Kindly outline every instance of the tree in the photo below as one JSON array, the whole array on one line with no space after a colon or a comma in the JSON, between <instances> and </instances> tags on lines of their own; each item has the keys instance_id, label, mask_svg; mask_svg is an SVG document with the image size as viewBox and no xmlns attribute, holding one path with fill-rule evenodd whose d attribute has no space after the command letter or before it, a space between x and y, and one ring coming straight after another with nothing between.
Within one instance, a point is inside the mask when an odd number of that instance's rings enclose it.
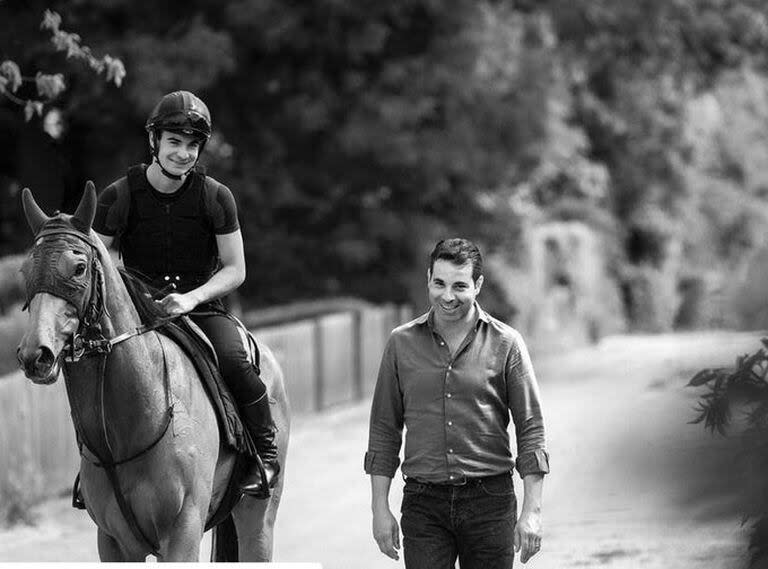
<instances>
[{"instance_id":1,"label":"tree","mask_svg":"<svg viewBox=\"0 0 768 569\"><path fill-rule=\"evenodd\" d=\"M39 71L32 77L23 75L19 66L13 59L5 59L0 65L0 94L12 102L24 108L25 119L29 122L35 114L42 116L43 107L57 98L66 88L63 73L44 73ZM66 57L81 60L98 75L104 73L107 82L112 82L119 87L127 73L121 60L108 55L97 58L89 47L81 44L81 39L78 34L64 31L61 27L62 19L58 13L50 10L45 10L40 28L51 32L50 42L57 52L66 52ZM24 99L20 95L20 90L24 83L34 83L36 90L35 95L28 94Z\"/></svg>"}]
</instances>

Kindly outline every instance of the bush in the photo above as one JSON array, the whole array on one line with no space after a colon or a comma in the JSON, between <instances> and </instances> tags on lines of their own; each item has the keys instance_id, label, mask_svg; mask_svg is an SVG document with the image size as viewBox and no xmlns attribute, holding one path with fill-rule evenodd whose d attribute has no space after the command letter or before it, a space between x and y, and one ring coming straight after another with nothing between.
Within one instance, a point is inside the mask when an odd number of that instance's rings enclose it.
<instances>
[{"instance_id":1,"label":"bush","mask_svg":"<svg viewBox=\"0 0 768 569\"><path fill-rule=\"evenodd\" d=\"M763 569L768 566L768 481L765 475L768 463L768 338L762 338L763 347L752 353L738 357L734 367L705 369L697 373L687 385L707 390L700 397L696 416L692 422L702 423L707 430L730 436L740 444L740 459L734 466L744 478L740 485L744 508L744 522L749 524L749 549L751 556L750 569Z\"/></svg>"},{"instance_id":2,"label":"bush","mask_svg":"<svg viewBox=\"0 0 768 569\"><path fill-rule=\"evenodd\" d=\"M626 313L633 331L654 333L665 332L672 330L675 316L678 310L679 301L675 276L649 265L627 266L622 279L622 288Z\"/></svg>"}]
</instances>

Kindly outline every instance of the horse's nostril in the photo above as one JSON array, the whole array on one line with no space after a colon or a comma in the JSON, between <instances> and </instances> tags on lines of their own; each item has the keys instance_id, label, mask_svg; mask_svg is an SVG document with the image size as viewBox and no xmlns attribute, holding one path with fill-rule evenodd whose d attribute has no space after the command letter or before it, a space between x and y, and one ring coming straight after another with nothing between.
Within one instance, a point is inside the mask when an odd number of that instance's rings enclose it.
<instances>
[{"instance_id":1,"label":"horse's nostril","mask_svg":"<svg viewBox=\"0 0 768 569\"><path fill-rule=\"evenodd\" d=\"M36 362L38 367L44 369L48 369L54 364L55 358L52 352L49 348L45 347L39 347L39 354Z\"/></svg>"}]
</instances>

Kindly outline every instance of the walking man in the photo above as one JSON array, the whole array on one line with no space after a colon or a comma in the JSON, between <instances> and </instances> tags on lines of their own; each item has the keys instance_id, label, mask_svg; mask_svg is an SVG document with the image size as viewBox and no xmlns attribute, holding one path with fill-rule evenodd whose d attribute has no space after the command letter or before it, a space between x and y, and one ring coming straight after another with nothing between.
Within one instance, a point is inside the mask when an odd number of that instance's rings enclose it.
<instances>
[{"instance_id":1,"label":"walking man","mask_svg":"<svg viewBox=\"0 0 768 569\"><path fill-rule=\"evenodd\" d=\"M543 477L549 470L539 392L531 361L520 333L487 314L476 301L483 282L481 253L474 243L459 238L439 241L431 253L428 274L429 312L393 330L383 354L372 404L368 448L363 466L372 483L373 536L383 554L398 560L399 528L389 506L389 487L398 467L403 428L406 432L402 471L405 481L401 520L406 569L452 569L458 557L462 569L509 569L516 550L525 564L541 547L541 500ZM523 501L519 519L512 478L513 466L523 479ZM508 432L510 413L514 423L517 441L517 458L513 461Z\"/></svg>"}]
</instances>

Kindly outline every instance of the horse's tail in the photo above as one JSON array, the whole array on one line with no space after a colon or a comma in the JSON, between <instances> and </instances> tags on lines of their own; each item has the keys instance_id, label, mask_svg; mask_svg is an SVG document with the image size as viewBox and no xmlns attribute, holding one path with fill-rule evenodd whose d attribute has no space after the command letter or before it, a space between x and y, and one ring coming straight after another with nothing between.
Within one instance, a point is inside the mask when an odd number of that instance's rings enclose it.
<instances>
[{"instance_id":1,"label":"horse's tail","mask_svg":"<svg viewBox=\"0 0 768 569\"><path fill-rule=\"evenodd\" d=\"M212 539L211 562L238 562L238 540L236 527L232 515L230 514L212 530Z\"/></svg>"}]
</instances>

